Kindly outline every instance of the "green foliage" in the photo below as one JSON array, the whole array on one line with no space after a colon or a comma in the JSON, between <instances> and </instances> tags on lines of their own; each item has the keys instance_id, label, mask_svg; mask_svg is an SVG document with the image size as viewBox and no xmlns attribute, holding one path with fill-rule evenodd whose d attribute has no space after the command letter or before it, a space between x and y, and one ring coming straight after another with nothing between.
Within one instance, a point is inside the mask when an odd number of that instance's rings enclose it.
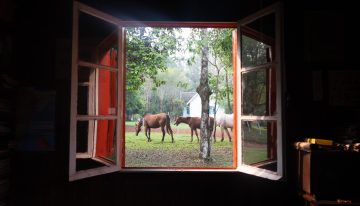
<instances>
[{"instance_id":1,"label":"green foliage","mask_svg":"<svg viewBox=\"0 0 360 206\"><path fill-rule=\"evenodd\" d=\"M232 29L207 29L207 33L206 38L201 39L200 37L202 29L193 29L192 31L191 38L188 44L189 51L194 54L188 62L190 64L194 64L196 61L195 55L199 55L202 47L206 44L209 46L210 56L208 60L210 64L213 68L209 75L209 84L215 95L212 95L212 98L215 99L230 113L232 112L233 92L233 88L232 77L233 73L232 60Z\"/></svg>"},{"instance_id":2,"label":"green foliage","mask_svg":"<svg viewBox=\"0 0 360 206\"><path fill-rule=\"evenodd\" d=\"M267 83L266 81L267 75L264 69L259 71L249 72L243 75L243 83L244 87L243 94L244 99L243 106L243 111L247 114L261 115L265 115L266 109L266 87ZM255 40L244 35L242 38L243 43L242 46L242 55L243 67L254 66L263 64L267 63L267 59L266 50L269 46L261 42Z\"/></svg>"},{"instance_id":3,"label":"green foliage","mask_svg":"<svg viewBox=\"0 0 360 206\"><path fill-rule=\"evenodd\" d=\"M164 82L164 84L160 85L154 90L149 90L147 87L153 84L152 83L146 84L142 88L142 92L147 95L146 98L147 99L145 108L147 108L145 112L149 113L153 113L164 112L169 113L170 117L178 116L182 114L182 109L184 105L184 100L179 99L181 91L188 87L188 81L185 76L184 72L183 72L178 68L169 68L165 71L157 74L157 79ZM149 78L148 81L152 81Z\"/></svg>"},{"instance_id":4,"label":"green foliage","mask_svg":"<svg viewBox=\"0 0 360 206\"><path fill-rule=\"evenodd\" d=\"M242 61L243 67L253 66L263 64L267 62L266 55L266 47L270 47L260 42L246 36L242 36L242 42L243 40L241 52L242 50Z\"/></svg>"},{"instance_id":5,"label":"green foliage","mask_svg":"<svg viewBox=\"0 0 360 206\"><path fill-rule=\"evenodd\" d=\"M140 91L127 91L126 94L126 117L128 120L133 118L132 114L143 114L144 112L144 102L142 97L140 93Z\"/></svg>"},{"instance_id":6,"label":"green foliage","mask_svg":"<svg viewBox=\"0 0 360 206\"><path fill-rule=\"evenodd\" d=\"M139 89L144 83L146 78L152 79L156 88L166 82L157 79L158 72L165 71L167 68L166 63L169 56L175 52L177 43L174 31L176 29L168 28L161 28L136 27L132 28L128 28L126 34L127 35L126 42L126 86L127 91L134 91Z\"/></svg>"}]
</instances>

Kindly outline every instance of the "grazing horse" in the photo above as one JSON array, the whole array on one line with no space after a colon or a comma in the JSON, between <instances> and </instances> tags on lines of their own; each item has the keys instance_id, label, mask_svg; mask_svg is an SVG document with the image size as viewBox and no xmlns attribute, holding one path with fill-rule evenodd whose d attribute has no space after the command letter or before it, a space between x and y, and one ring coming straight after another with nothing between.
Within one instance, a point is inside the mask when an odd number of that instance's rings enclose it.
<instances>
[{"instance_id":1,"label":"grazing horse","mask_svg":"<svg viewBox=\"0 0 360 206\"><path fill-rule=\"evenodd\" d=\"M165 113L160 113L156 114L146 114L136 123L135 128L136 132L136 136L138 136L139 132L141 131L141 127L144 126L145 134L147 138L147 141L150 142L151 140L150 136L150 132L151 128L157 128L161 127L162 135L162 142L164 141L165 131L165 127L168 134L171 135L172 141L172 143L174 143L173 132L170 125L170 120L169 116Z\"/></svg>"},{"instance_id":2,"label":"grazing horse","mask_svg":"<svg viewBox=\"0 0 360 206\"><path fill-rule=\"evenodd\" d=\"M195 132L197 139L199 143L199 138L198 136L197 129L200 129L201 122L201 118L199 117L187 117L179 116L176 118L176 122L174 123L177 127L180 123L183 123L188 124L191 130L191 143L193 140L193 133ZM210 133L212 133L212 131L214 123L214 119L213 117L209 117L210 119Z\"/></svg>"},{"instance_id":3,"label":"grazing horse","mask_svg":"<svg viewBox=\"0 0 360 206\"><path fill-rule=\"evenodd\" d=\"M233 126L233 114L222 114L221 116L220 114L218 118L216 118L216 125L221 127L221 137L222 135L221 141L225 140L224 139L224 130L225 130L228 136L229 140L230 143L231 141L231 136L228 130L228 128L230 128L232 132ZM214 142L216 142L216 138L214 134Z\"/></svg>"}]
</instances>

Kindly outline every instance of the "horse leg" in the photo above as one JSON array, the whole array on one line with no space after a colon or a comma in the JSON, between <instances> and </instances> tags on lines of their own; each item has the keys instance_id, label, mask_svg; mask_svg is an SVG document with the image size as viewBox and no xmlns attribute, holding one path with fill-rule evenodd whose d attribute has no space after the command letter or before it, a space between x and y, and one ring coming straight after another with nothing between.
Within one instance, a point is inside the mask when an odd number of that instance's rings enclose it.
<instances>
[{"instance_id":1,"label":"horse leg","mask_svg":"<svg viewBox=\"0 0 360 206\"><path fill-rule=\"evenodd\" d=\"M216 141L216 127L217 127L216 125L213 132L214 144Z\"/></svg>"},{"instance_id":2,"label":"horse leg","mask_svg":"<svg viewBox=\"0 0 360 206\"><path fill-rule=\"evenodd\" d=\"M149 142L148 132L146 127L144 128L146 139L147 137L147 142Z\"/></svg>"},{"instance_id":3,"label":"horse leg","mask_svg":"<svg viewBox=\"0 0 360 206\"><path fill-rule=\"evenodd\" d=\"M191 142L193 142L193 129L191 127Z\"/></svg>"},{"instance_id":4,"label":"horse leg","mask_svg":"<svg viewBox=\"0 0 360 206\"><path fill-rule=\"evenodd\" d=\"M171 135L172 141L172 143L174 143L173 132L169 124L167 127L166 125L166 129L169 135Z\"/></svg>"},{"instance_id":5,"label":"horse leg","mask_svg":"<svg viewBox=\"0 0 360 206\"><path fill-rule=\"evenodd\" d=\"M145 135L147 139L147 142L149 142L149 140L147 130L149 128L145 127L144 128Z\"/></svg>"},{"instance_id":6,"label":"horse leg","mask_svg":"<svg viewBox=\"0 0 360 206\"><path fill-rule=\"evenodd\" d=\"M170 127L171 139L172 137L172 143L174 143L173 132Z\"/></svg>"},{"instance_id":7,"label":"horse leg","mask_svg":"<svg viewBox=\"0 0 360 206\"><path fill-rule=\"evenodd\" d=\"M149 128L145 128L145 133L147 140L147 142L149 142L148 129Z\"/></svg>"},{"instance_id":8,"label":"horse leg","mask_svg":"<svg viewBox=\"0 0 360 206\"><path fill-rule=\"evenodd\" d=\"M199 142L199 137L198 136L197 129L195 129L195 134L197 138L198 142Z\"/></svg>"},{"instance_id":9,"label":"horse leg","mask_svg":"<svg viewBox=\"0 0 360 206\"><path fill-rule=\"evenodd\" d=\"M226 132L229 138L229 142L231 142L231 136L229 132L227 127L225 127Z\"/></svg>"},{"instance_id":10,"label":"horse leg","mask_svg":"<svg viewBox=\"0 0 360 206\"><path fill-rule=\"evenodd\" d=\"M165 131L164 127L161 127L162 135L162 144L164 141Z\"/></svg>"},{"instance_id":11,"label":"horse leg","mask_svg":"<svg viewBox=\"0 0 360 206\"><path fill-rule=\"evenodd\" d=\"M224 128L225 127L221 126L221 142L223 142L224 138Z\"/></svg>"},{"instance_id":12,"label":"horse leg","mask_svg":"<svg viewBox=\"0 0 360 206\"><path fill-rule=\"evenodd\" d=\"M147 128L148 134L148 142L151 142L152 141L150 136L151 130L150 128Z\"/></svg>"}]
</instances>

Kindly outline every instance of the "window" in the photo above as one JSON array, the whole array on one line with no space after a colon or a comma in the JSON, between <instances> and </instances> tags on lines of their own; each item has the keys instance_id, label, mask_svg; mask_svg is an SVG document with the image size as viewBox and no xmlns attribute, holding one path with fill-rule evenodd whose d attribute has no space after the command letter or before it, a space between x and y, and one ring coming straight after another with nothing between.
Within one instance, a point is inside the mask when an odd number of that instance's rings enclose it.
<instances>
[{"instance_id":1,"label":"window","mask_svg":"<svg viewBox=\"0 0 360 206\"><path fill-rule=\"evenodd\" d=\"M186 115L190 115L190 105L187 105L186 108Z\"/></svg>"},{"instance_id":2,"label":"window","mask_svg":"<svg viewBox=\"0 0 360 206\"><path fill-rule=\"evenodd\" d=\"M123 21L80 3L74 1L73 22L72 67L71 90L69 176L70 181L87 177L118 171L207 171L212 170L216 171L243 172L271 179L280 179L283 175L282 130L282 121L281 102L282 98L281 83L281 44L280 13L278 4L269 7L239 22L221 23L205 23L137 22ZM234 106L233 151L234 167L221 169L207 168L133 168L125 167L125 121L126 117L125 98L126 94L125 87L126 38L125 31L127 27L143 26L144 24L151 27L207 27L234 28L233 34L234 100ZM186 107L186 113L190 113L190 108Z\"/></svg>"}]
</instances>

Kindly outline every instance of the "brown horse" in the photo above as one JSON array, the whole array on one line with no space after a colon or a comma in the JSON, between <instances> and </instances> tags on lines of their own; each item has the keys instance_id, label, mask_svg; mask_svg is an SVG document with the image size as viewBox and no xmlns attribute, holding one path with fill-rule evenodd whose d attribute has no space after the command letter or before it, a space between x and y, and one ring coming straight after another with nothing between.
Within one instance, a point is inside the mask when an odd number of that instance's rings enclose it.
<instances>
[{"instance_id":1,"label":"brown horse","mask_svg":"<svg viewBox=\"0 0 360 206\"><path fill-rule=\"evenodd\" d=\"M178 116L176 119L175 125L177 126L181 123L183 123L188 124L191 130L191 143L193 140L193 134L195 131L195 134L197 138L197 139L199 143L199 138L198 136L197 129L200 129L201 122L201 118L199 117L188 117ZM212 131L214 123L214 119L213 117L209 117L210 119L210 133L212 133Z\"/></svg>"},{"instance_id":2,"label":"brown horse","mask_svg":"<svg viewBox=\"0 0 360 206\"><path fill-rule=\"evenodd\" d=\"M136 132L136 136L138 136L139 132L141 131L141 127L144 126L145 134L147 138L147 141L150 142L151 140L150 136L150 132L151 128L157 128L161 127L162 133L162 142L164 141L165 131L165 127L168 134L171 135L172 141L172 143L174 143L173 134L173 132L170 125L170 120L169 116L165 113L160 113L158 114L146 114L136 123L135 128Z\"/></svg>"}]
</instances>

